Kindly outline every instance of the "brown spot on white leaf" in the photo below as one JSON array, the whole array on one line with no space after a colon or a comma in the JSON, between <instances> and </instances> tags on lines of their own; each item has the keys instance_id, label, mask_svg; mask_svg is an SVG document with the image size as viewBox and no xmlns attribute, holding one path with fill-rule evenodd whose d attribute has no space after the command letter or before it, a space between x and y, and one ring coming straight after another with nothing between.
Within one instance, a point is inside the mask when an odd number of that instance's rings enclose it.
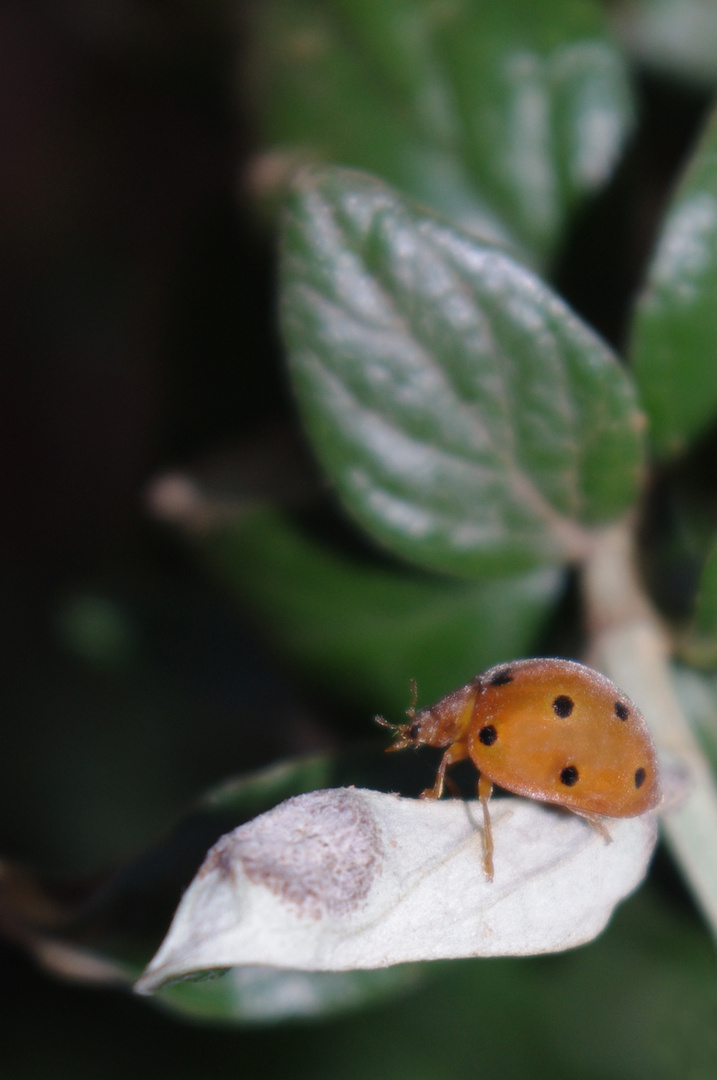
<instances>
[{"instance_id":1,"label":"brown spot on white leaf","mask_svg":"<svg viewBox=\"0 0 717 1080\"><path fill-rule=\"evenodd\" d=\"M250 882L263 885L313 918L324 916L340 917L352 912L366 897L381 863L382 849L378 827L368 804L357 792L347 789L340 792L314 792L292 798L269 813L258 818L236 837L236 851Z\"/></svg>"},{"instance_id":2,"label":"brown spot on white leaf","mask_svg":"<svg viewBox=\"0 0 717 1080\"><path fill-rule=\"evenodd\" d=\"M232 855L232 848L236 845L231 835L230 835L220 839L209 852L199 870L197 876L201 879L216 871L224 878L232 878L234 866Z\"/></svg>"},{"instance_id":3,"label":"brown spot on white leaf","mask_svg":"<svg viewBox=\"0 0 717 1080\"><path fill-rule=\"evenodd\" d=\"M324 916L339 917L349 914L366 898L381 862L383 851L379 829L367 801L355 790L345 789L331 792L318 791L295 797L219 841L209 853L200 871L200 878L216 870L225 878L231 878L238 862L252 884L264 886L314 919Z\"/></svg>"}]
</instances>

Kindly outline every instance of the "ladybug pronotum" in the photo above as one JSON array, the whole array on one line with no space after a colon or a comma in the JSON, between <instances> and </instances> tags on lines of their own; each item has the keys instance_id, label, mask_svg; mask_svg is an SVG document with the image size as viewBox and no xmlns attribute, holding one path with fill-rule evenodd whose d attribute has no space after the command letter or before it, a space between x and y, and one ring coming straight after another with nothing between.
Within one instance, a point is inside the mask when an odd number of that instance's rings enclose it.
<instances>
[{"instance_id":1,"label":"ladybug pronotum","mask_svg":"<svg viewBox=\"0 0 717 1080\"><path fill-rule=\"evenodd\" d=\"M441 798L448 766L469 757L479 771L478 792L484 814L484 864L488 879L493 879L493 842L488 805L494 783L510 792L561 805L584 817L610 841L601 817L634 817L654 808L661 799L656 753L647 725L638 709L611 680L582 664L567 660L542 658L515 661L493 667L427 709L408 709L409 723L394 726L377 716L378 722L393 729L396 739L390 750L423 745L446 748L433 787L422 793L424 798Z\"/></svg>"}]
</instances>

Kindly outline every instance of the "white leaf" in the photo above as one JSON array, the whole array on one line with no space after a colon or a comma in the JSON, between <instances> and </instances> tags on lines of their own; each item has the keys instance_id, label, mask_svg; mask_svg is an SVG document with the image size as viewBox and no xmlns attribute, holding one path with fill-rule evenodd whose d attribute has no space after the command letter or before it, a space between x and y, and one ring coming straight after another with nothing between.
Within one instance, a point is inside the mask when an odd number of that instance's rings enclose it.
<instances>
[{"instance_id":1,"label":"white leaf","mask_svg":"<svg viewBox=\"0 0 717 1080\"><path fill-rule=\"evenodd\" d=\"M644 876L656 839L656 814L607 821L611 844L580 817L526 799L497 799L490 805L495 839L495 880L489 883L484 872L480 804L452 800L429 803L350 787L298 795L221 838L213 847L181 901L167 937L135 988L147 994L184 975L212 969L256 964L311 972L383 967L409 961L476 956L523 955L563 950L591 940L604 928L616 904L633 890Z\"/></svg>"}]
</instances>

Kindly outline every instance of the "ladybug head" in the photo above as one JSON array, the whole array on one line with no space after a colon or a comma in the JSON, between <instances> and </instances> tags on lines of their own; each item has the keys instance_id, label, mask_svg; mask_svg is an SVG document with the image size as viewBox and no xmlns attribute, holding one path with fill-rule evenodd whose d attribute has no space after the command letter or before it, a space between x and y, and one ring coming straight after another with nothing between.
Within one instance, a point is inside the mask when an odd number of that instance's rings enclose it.
<instances>
[{"instance_id":1,"label":"ladybug head","mask_svg":"<svg viewBox=\"0 0 717 1080\"><path fill-rule=\"evenodd\" d=\"M419 713L417 718L412 708L409 712L409 720L406 724L393 725L380 716L375 716L375 721L382 726L390 729L393 734L394 742L387 748L387 752L391 752L422 744L425 740L421 736L422 726Z\"/></svg>"}]
</instances>

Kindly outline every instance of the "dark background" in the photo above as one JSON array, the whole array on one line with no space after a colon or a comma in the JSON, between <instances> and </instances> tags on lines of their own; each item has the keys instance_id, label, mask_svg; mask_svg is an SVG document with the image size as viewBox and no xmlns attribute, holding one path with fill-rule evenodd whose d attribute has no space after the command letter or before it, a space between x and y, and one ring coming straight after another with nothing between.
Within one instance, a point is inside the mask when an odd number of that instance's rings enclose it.
<instances>
[{"instance_id":1,"label":"dark background","mask_svg":"<svg viewBox=\"0 0 717 1080\"><path fill-rule=\"evenodd\" d=\"M216 780L302 750L334 746L343 739L337 719L286 676L243 612L202 569L189 547L147 515L145 492L151 477L227 446L240 449L271 427L293 424L273 327L273 239L245 199L243 181L254 143L250 105L238 95L243 42L228 5L181 2L17 3L0 5L0 280L0 401L0 641L3 737L0 758L0 850L5 856L70 878L99 874L161 837L191 797ZM516 1048L510 1013L510 979L558 978L570 958L484 966L478 981L467 963L446 967L429 992L326 1025L269 1031L220 1031L188 1025L124 994L69 987L41 973L12 945L0 953L0 1077L212 1076L229 1074L467 1076L524 1070L541 1037L562 1056L549 1074L571 1076L571 1049L551 1026L526 1033L525 1049ZM638 134L613 184L576 222L556 271L558 285L608 338L618 341L666 193L706 106L706 93L637 72L641 118ZM464 1004L429 1054L432 1003L447 994ZM607 965L586 981L585 1016L614 991ZM471 1030L473 1015L464 993L481 983L476 1020L493 1030L490 1051ZM599 1023L591 1033L593 1058L580 1061L579 1075L601 1077ZM611 1063L609 1076L637 1076L627 1054ZM686 1075L672 1049L663 1056L665 1075ZM708 1014L684 1020L684 1045L693 1021L701 1040ZM502 1013L490 1009L497 980ZM680 896L679 911L693 915Z\"/></svg>"}]
</instances>

